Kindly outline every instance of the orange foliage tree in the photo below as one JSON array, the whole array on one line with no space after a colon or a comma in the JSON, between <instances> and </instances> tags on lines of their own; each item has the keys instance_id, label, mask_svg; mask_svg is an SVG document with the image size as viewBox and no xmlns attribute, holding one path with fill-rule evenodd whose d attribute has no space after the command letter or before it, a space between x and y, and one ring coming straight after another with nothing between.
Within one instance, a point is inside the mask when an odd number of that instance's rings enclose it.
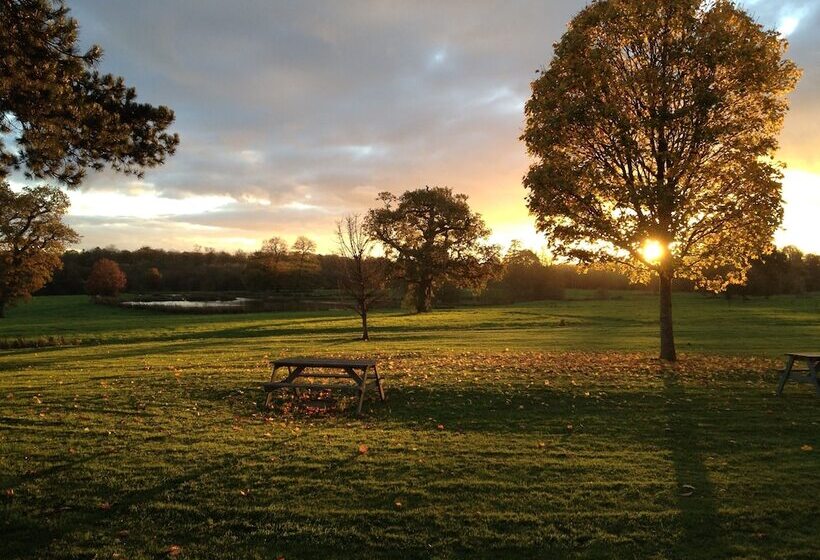
<instances>
[{"instance_id":1,"label":"orange foliage tree","mask_svg":"<svg viewBox=\"0 0 820 560\"><path fill-rule=\"evenodd\" d=\"M6 182L0 182L0 317L4 316L5 308L19 299L25 299L50 281L54 271L62 267L61 256L67 245L78 241L79 237L74 230L62 223L62 218L69 206L68 197L57 188L48 186L28 187L16 194Z\"/></svg>"},{"instance_id":2,"label":"orange foliage tree","mask_svg":"<svg viewBox=\"0 0 820 560\"><path fill-rule=\"evenodd\" d=\"M119 292L125 288L127 281L126 275L115 261L106 258L102 258L95 263L86 282L86 289L87 293L93 296L117 296Z\"/></svg>"},{"instance_id":3,"label":"orange foliage tree","mask_svg":"<svg viewBox=\"0 0 820 560\"><path fill-rule=\"evenodd\" d=\"M524 181L530 209L554 254L589 263L608 263L630 271L636 279L647 280L652 274L659 278L661 358L675 360L671 291L673 278L685 278L714 291L743 281L753 259L771 249L772 235L782 221L780 164L774 159L788 98L801 72L785 57L786 41L774 31L765 30L735 3L723 0L599 0L578 13L555 48L554 58L532 85L532 96L525 107L526 127L522 137L534 161Z\"/></svg>"}]
</instances>

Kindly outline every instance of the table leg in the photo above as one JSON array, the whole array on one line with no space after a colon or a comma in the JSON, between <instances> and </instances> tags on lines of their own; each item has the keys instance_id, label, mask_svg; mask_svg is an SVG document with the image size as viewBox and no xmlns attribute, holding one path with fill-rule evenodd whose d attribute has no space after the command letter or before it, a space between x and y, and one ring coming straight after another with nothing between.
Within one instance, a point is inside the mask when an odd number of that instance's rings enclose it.
<instances>
[{"instance_id":1,"label":"table leg","mask_svg":"<svg viewBox=\"0 0 820 560\"><path fill-rule=\"evenodd\" d=\"M378 373L375 364L373 368L375 378L380 398L383 403L386 399L384 389L382 383L382 379Z\"/></svg>"},{"instance_id":2,"label":"table leg","mask_svg":"<svg viewBox=\"0 0 820 560\"><path fill-rule=\"evenodd\" d=\"M787 356L785 368L783 373L778 384L777 391L777 396L781 396L785 383L789 379L793 365L795 360L794 356Z\"/></svg>"},{"instance_id":3,"label":"table leg","mask_svg":"<svg viewBox=\"0 0 820 560\"><path fill-rule=\"evenodd\" d=\"M265 407L270 408L272 404L273 398L273 390L268 390L266 396ZM272 370L270 381L274 382L275 377L278 367L273 367Z\"/></svg>"},{"instance_id":4,"label":"table leg","mask_svg":"<svg viewBox=\"0 0 820 560\"><path fill-rule=\"evenodd\" d=\"M362 375L359 392L360 391L358 407L357 408L357 415L360 415L366 390L366 386L368 375L368 368L365 368Z\"/></svg>"},{"instance_id":5,"label":"table leg","mask_svg":"<svg viewBox=\"0 0 820 560\"><path fill-rule=\"evenodd\" d=\"M809 371L808 376L809 380L815 385L816 393L820 396L820 382L818 379L818 366L820 366L820 360L808 360L808 367Z\"/></svg>"}]
</instances>

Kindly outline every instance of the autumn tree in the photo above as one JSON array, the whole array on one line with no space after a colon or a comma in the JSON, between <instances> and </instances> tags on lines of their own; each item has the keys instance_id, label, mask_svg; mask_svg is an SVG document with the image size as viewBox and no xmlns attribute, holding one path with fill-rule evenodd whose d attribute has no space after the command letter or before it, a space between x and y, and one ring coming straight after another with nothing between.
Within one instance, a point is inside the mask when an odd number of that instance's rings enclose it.
<instances>
[{"instance_id":1,"label":"autumn tree","mask_svg":"<svg viewBox=\"0 0 820 560\"><path fill-rule=\"evenodd\" d=\"M179 141L178 136L167 131L174 119L174 113L166 107L136 102L136 90L125 85L122 78L97 72L96 67L102 55L101 47L95 45L84 51L79 50L77 24L62 1L44 0L5 0L0 3L0 154L0 181L13 170L22 169L28 179L50 179L70 187L79 186L88 168L98 170L107 165L118 171L141 175L144 168L162 164L166 156L173 153Z\"/></svg>"},{"instance_id":2,"label":"autumn tree","mask_svg":"<svg viewBox=\"0 0 820 560\"><path fill-rule=\"evenodd\" d=\"M13 192L7 183L0 181L0 317L4 316L6 307L18 300L28 298L52 279L53 272L62 266L61 256L69 244L77 242L80 238L71 228L62 223L62 219L69 206L68 197L57 188L44 186L24 188L20 193Z\"/></svg>"},{"instance_id":3,"label":"autumn tree","mask_svg":"<svg viewBox=\"0 0 820 560\"><path fill-rule=\"evenodd\" d=\"M800 71L784 57L786 42L776 32L765 30L733 2L723 0L596 0L580 12L557 44L551 63L532 84L532 96L525 107L526 125L522 137L534 161L523 183L529 191L528 204L553 253L589 263L609 263L631 270L634 278L646 279L651 273L659 277L661 358L676 359L672 323L671 285L674 277L691 279L701 286L716 290L742 281L752 259L770 248L773 233L782 221L780 164L774 160L778 134L788 107L786 96L795 87Z\"/></svg>"},{"instance_id":4,"label":"autumn tree","mask_svg":"<svg viewBox=\"0 0 820 560\"><path fill-rule=\"evenodd\" d=\"M85 283L86 290L89 295L115 297L124 289L127 283L127 278L117 262L106 258L102 258L95 262Z\"/></svg>"},{"instance_id":5,"label":"autumn tree","mask_svg":"<svg viewBox=\"0 0 820 560\"><path fill-rule=\"evenodd\" d=\"M498 265L498 247L484 243L490 232L480 215L471 211L465 194L454 194L450 188L438 187L426 187L407 191L398 197L388 192L381 193L378 199L384 206L369 211L365 221L368 233L382 244L386 255L396 261L398 275L407 282L412 295L414 308L418 312L430 311L435 290L446 282L461 287L479 289L496 272Z\"/></svg>"},{"instance_id":6,"label":"autumn tree","mask_svg":"<svg viewBox=\"0 0 820 560\"><path fill-rule=\"evenodd\" d=\"M383 297L387 275L387 264L384 259L373 257L375 241L358 215L349 215L337 222L336 235L338 252L345 259L341 279L341 289L351 299L353 308L360 317L362 324L362 340L369 340L368 321L368 311L374 303Z\"/></svg>"}]
</instances>

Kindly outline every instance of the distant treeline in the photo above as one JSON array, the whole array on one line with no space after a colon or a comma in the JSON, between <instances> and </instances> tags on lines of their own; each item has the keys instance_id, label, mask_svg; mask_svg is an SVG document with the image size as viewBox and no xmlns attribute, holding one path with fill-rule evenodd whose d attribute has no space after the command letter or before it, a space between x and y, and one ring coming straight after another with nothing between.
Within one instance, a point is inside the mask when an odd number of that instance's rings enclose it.
<instances>
[{"instance_id":1,"label":"distant treeline","mask_svg":"<svg viewBox=\"0 0 820 560\"><path fill-rule=\"evenodd\" d=\"M173 251L145 247L134 251L106 248L67 252L62 256L63 268L55 273L53 280L38 293L42 295L86 294L85 283L95 262L104 258L117 262L127 277L126 291L131 293L248 292L308 293L319 290L336 290L342 280L343 258L335 255L284 253L271 262L270 256L262 253L228 252L211 250ZM453 305L469 301L476 303L505 303L562 298L566 289L590 289L603 291L634 289L652 289L653 285L632 285L626 276L617 272L597 270L586 272L571 264L546 264L530 250L516 249L504 257L500 274L479 295L450 286L441 286L435 295L439 305ZM745 286L732 286L726 295L765 296L779 294L797 294L820 290L820 255L806 254L788 246L754 263ZM396 279L390 287L391 298L400 301L404 291L401 281ZM675 289L682 291L695 290L689 282L678 282Z\"/></svg>"}]
</instances>

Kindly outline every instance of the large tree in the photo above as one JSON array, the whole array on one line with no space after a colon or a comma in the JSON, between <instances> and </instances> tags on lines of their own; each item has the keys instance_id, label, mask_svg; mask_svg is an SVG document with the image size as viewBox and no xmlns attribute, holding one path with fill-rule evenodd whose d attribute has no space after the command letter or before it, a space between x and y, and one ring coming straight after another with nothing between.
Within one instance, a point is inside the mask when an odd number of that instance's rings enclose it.
<instances>
[{"instance_id":1,"label":"large tree","mask_svg":"<svg viewBox=\"0 0 820 560\"><path fill-rule=\"evenodd\" d=\"M99 73L95 68L103 52L96 44L82 53L77 46L78 24L69 14L63 2L54 0L0 0L0 181L16 170L22 170L27 178L50 180L72 187L79 186L88 168L100 170L107 165L118 171L140 175L144 168L162 164L178 143L178 136L167 131L175 116L170 109L137 102L135 89L126 86L122 78Z\"/></svg>"},{"instance_id":2,"label":"large tree","mask_svg":"<svg viewBox=\"0 0 820 560\"><path fill-rule=\"evenodd\" d=\"M778 134L788 107L786 97L799 79L799 69L784 57L786 43L776 32L765 30L734 3L723 0L597 0L580 12L555 47L554 58L532 84L532 96L525 106L526 126L522 137L534 161L523 182L529 191L528 204L554 253L589 263L613 263L646 280L653 273L659 278L660 294L661 358L676 359L672 325L671 285L674 277L687 278L715 291L743 281L752 259L771 248L772 235L782 221L780 164L774 159Z\"/></svg>"},{"instance_id":3,"label":"large tree","mask_svg":"<svg viewBox=\"0 0 820 560\"><path fill-rule=\"evenodd\" d=\"M61 257L67 245L75 242L79 239L76 233L61 221L69 205L66 195L57 188L44 186L25 188L19 193L15 192L4 182L0 182L0 317L4 316L7 306L28 297L35 291L41 288L52 278L53 272L62 266Z\"/></svg>"},{"instance_id":4,"label":"large tree","mask_svg":"<svg viewBox=\"0 0 820 560\"><path fill-rule=\"evenodd\" d=\"M366 218L368 232L383 245L387 256L395 259L399 276L407 282L417 313L431 310L435 289L446 281L461 287L481 288L496 271L499 263L498 247L484 243L490 232L480 215L471 211L465 194L454 194L450 188L438 187L427 187L405 192L399 197L387 192L380 193L381 208L370 210Z\"/></svg>"},{"instance_id":5,"label":"large tree","mask_svg":"<svg viewBox=\"0 0 820 560\"><path fill-rule=\"evenodd\" d=\"M61 222L70 202L56 187L44 185L25 189L17 194L8 187L7 180L13 172L20 172L29 181L48 180L72 188L81 183L88 169L101 170L107 165L117 171L141 176L144 168L160 165L177 148L178 136L167 131L175 116L167 107L137 103L135 89L126 86L122 78L100 73L95 69L103 51L96 45L82 53L77 46L78 25L62 2L57 0L0 0L0 196L3 200L0 209L0 284L0 314L9 302L29 295L44 285L61 265L60 254L68 243L77 242L77 234Z\"/></svg>"}]
</instances>

